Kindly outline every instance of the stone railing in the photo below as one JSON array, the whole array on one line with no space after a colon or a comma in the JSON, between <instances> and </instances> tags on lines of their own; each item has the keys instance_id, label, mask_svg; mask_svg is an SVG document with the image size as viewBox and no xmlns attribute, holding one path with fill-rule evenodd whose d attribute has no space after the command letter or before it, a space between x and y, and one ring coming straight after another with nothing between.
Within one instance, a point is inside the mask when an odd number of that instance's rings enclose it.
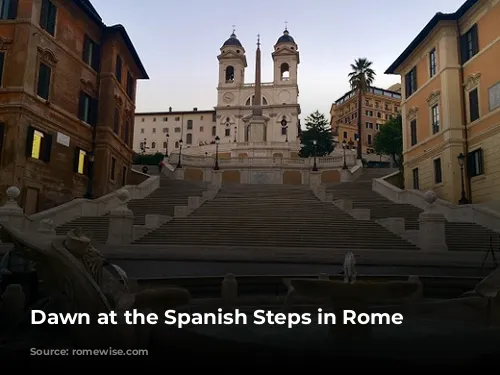
<instances>
[{"instance_id":1,"label":"stone railing","mask_svg":"<svg viewBox=\"0 0 500 375\"><path fill-rule=\"evenodd\" d=\"M117 191L115 191L93 200L82 198L78 198L56 207L26 217L25 224L26 229L37 229L41 221L48 219L52 220L55 227L59 226L73 220L78 217L87 216L101 216L105 214L115 207L119 206L120 202ZM156 176L151 177L142 173L131 170L131 174L134 173L149 177L138 185L128 185L123 187L128 193L131 199L140 199L145 197L151 193L159 187L160 177Z\"/></svg>"},{"instance_id":2,"label":"stone railing","mask_svg":"<svg viewBox=\"0 0 500 375\"><path fill-rule=\"evenodd\" d=\"M269 157L248 157L244 158L219 158L219 166L222 168L269 167L309 169L313 167L314 163L314 158L291 158ZM215 158L207 156L208 157L188 155L182 155L181 162L183 166L210 167L215 164ZM318 168L329 168L342 167L344 161L343 156L328 156L326 157L320 157L316 158L316 163ZM355 166L359 168L356 161L355 155L346 155L346 162L348 166ZM179 154L172 154L169 158L169 163L174 165L178 162ZM356 171L350 171L353 173L360 173Z\"/></svg>"},{"instance_id":3,"label":"stone railing","mask_svg":"<svg viewBox=\"0 0 500 375\"><path fill-rule=\"evenodd\" d=\"M473 204L467 205L456 205L441 199L437 199L435 203L435 210L445 216L447 221L454 222L465 222L478 224L488 228L500 234L500 214L493 210ZM372 190L392 201L398 203L410 204L424 210L426 209L427 205L425 198L425 193L417 190L400 189L385 180L391 178L401 172L397 171L383 178L373 180L372 186Z\"/></svg>"}]
</instances>

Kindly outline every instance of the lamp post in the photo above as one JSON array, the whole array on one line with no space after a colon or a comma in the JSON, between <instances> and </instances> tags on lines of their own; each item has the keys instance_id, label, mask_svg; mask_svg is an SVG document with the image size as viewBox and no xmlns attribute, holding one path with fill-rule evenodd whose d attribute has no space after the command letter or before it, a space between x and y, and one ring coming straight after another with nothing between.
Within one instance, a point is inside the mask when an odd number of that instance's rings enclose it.
<instances>
[{"instance_id":1,"label":"lamp post","mask_svg":"<svg viewBox=\"0 0 500 375\"><path fill-rule=\"evenodd\" d=\"M313 140L313 151L314 161L312 171L318 171L317 165L316 154L317 140Z\"/></svg>"},{"instance_id":2,"label":"lamp post","mask_svg":"<svg viewBox=\"0 0 500 375\"><path fill-rule=\"evenodd\" d=\"M179 155L178 162L176 167L178 168L182 168L181 160L182 156L182 149L183 141L181 138L179 141L179 148L180 146Z\"/></svg>"},{"instance_id":3,"label":"lamp post","mask_svg":"<svg viewBox=\"0 0 500 375\"><path fill-rule=\"evenodd\" d=\"M465 156L461 152L457 157L461 172L461 197L458 203L461 205L468 204L469 204L469 202L465 195L464 176L464 168Z\"/></svg>"},{"instance_id":4,"label":"lamp post","mask_svg":"<svg viewBox=\"0 0 500 375\"><path fill-rule=\"evenodd\" d=\"M168 158L168 147L169 135L167 132L166 137L166 146L165 153L165 157Z\"/></svg>"},{"instance_id":5,"label":"lamp post","mask_svg":"<svg viewBox=\"0 0 500 375\"><path fill-rule=\"evenodd\" d=\"M235 125L234 130L234 142L237 143L237 128Z\"/></svg>"},{"instance_id":6,"label":"lamp post","mask_svg":"<svg viewBox=\"0 0 500 375\"><path fill-rule=\"evenodd\" d=\"M343 169L348 169L346 162L346 151L347 143L345 139L342 141L343 153Z\"/></svg>"},{"instance_id":7,"label":"lamp post","mask_svg":"<svg viewBox=\"0 0 500 375\"><path fill-rule=\"evenodd\" d=\"M220 140L219 136L216 136L215 139L216 149L215 160L215 164L213 169L215 170L219 170L218 150Z\"/></svg>"}]
</instances>

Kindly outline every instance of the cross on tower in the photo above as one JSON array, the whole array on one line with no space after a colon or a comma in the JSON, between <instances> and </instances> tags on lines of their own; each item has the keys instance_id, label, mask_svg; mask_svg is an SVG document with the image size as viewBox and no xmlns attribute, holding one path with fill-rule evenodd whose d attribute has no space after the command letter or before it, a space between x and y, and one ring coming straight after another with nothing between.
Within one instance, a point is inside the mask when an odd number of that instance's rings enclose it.
<instances>
[{"instance_id":1,"label":"cross on tower","mask_svg":"<svg viewBox=\"0 0 500 375\"><path fill-rule=\"evenodd\" d=\"M235 31L235 25L232 25L233 30L232 32L234 35Z\"/></svg>"},{"instance_id":2,"label":"cross on tower","mask_svg":"<svg viewBox=\"0 0 500 375\"><path fill-rule=\"evenodd\" d=\"M285 30L287 30L287 27L288 21L285 21Z\"/></svg>"}]
</instances>

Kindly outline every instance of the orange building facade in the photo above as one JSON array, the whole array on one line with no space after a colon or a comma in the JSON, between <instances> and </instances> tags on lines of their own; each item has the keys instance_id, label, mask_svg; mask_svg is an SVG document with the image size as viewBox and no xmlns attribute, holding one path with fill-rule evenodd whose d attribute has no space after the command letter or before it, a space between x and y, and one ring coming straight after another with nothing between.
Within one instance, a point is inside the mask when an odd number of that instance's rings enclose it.
<instances>
[{"instance_id":1,"label":"orange building facade","mask_svg":"<svg viewBox=\"0 0 500 375\"><path fill-rule=\"evenodd\" d=\"M385 73L398 74L402 77L402 102L405 184L406 189L435 190L439 197L454 203L480 203L500 200L500 98L500 26L500 0L468 0L453 14L438 13ZM464 155L463 159L459 161L459 155Z\"/></svg>"},{"instance_id":2,"label":"orange building facade","mask_svg":"<svg viewBox=\"0 0 500 375\"><path fill-rule=\"evenodd\" d=\"M371 87L368 92L363 95L362 112L362 153L374 153L373 144L375 136L385 122L398 114L400 110L401 96L400 92ZM357 124L358 108L357 106L359 93L353 91L349 91L332 104L330 112L330 124L335 137L339 143L352 141L354 149L357 145L356 140L358 131Z\"/></svg>"},{"instance_id":3,"label":"orange building facade","mask_svg":"<svg viewBox=\"0 0 500 375\"><path fill-rule=\"evenodd\" d=\"M126 184L132 158L132 145L135 104L136 80L149 78L123 26L106 26L88 0L3 0L4 9L0 15L0 194L4 194L7 186L16 185L21 189L21 204L28 215L91 193L90 197L101 196Z\"/></svg>"}]
</instances>

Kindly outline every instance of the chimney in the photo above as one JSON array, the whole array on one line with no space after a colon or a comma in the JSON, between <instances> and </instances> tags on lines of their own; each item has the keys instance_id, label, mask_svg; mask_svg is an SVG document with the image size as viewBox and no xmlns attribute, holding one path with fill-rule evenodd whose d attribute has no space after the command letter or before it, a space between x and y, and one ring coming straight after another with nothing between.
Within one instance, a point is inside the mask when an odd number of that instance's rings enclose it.
<instances>
[{"instance_id":1,"label":"chimney","mask_svg":"<svg viewBox=\"0 0 500 375\"><path fill-rule=\"evenodd\" d=\"M172 112L172 107L169 107L169 112Z\"/></svg>"},{"instance_id":2,"label":"chimney","mask_svg":"<svg viewBox=\"0 0 500 375\"><path fill-rule=\"evenodd\" d=\"M193 110L194 111L196 112L198 109L197 107L194 107Z\"/></svg>"}]
</instances>

